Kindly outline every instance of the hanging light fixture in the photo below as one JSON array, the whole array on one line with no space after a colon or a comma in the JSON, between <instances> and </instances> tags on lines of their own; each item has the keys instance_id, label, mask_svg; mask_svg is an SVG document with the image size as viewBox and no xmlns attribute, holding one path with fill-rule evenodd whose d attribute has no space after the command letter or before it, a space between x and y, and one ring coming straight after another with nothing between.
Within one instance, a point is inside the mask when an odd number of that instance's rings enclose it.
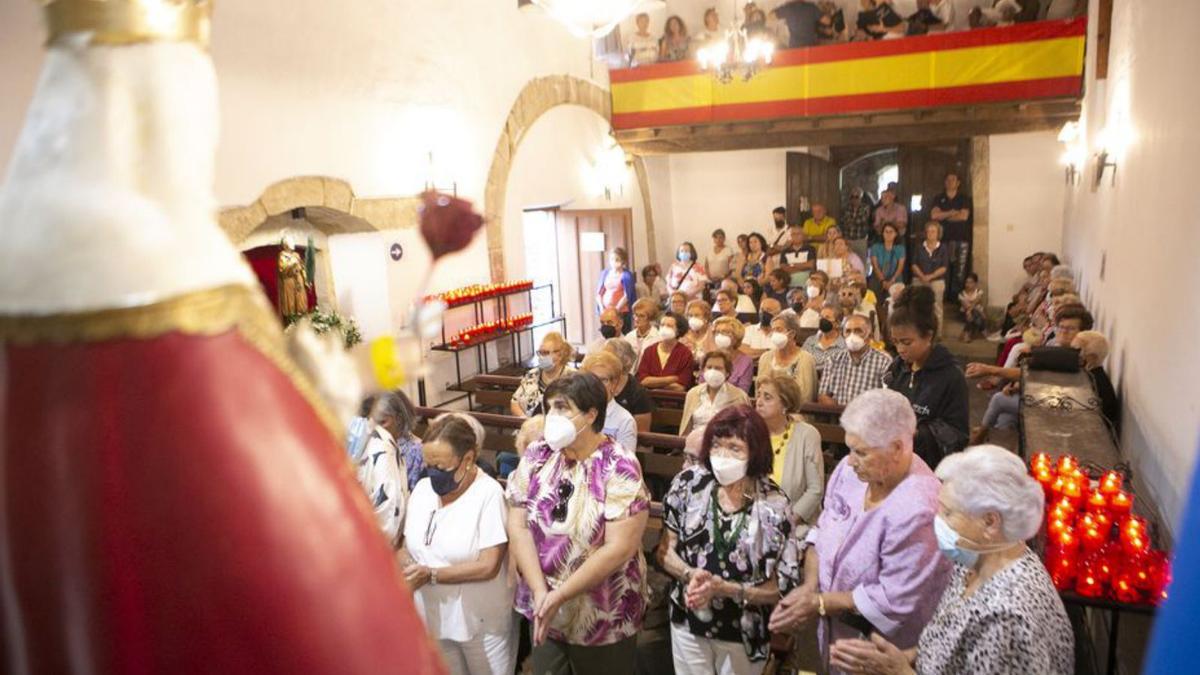
<instances>
[{"instance_id":1,"label":"hanging light fixture","mask_svg":"<svg viewBox=\"0 0 1200 675\"><path fill-rule=\"evenodd\" d=\"M771 63L775 47L774 41L757 36L750 36L743 24L742 28L732 28L727 30L723 39L716 40L697 50L697 57L703 70L710 70L721 83L729 84L736 76L740 76L743 81L747 81L756 75L758 71ZM736 1L733 5L736 18Z\"/></svg>"},{"instance_id":2,"label":"hanging light fixture","mask_svg":"<svg viewBox=\"0 0 1200 675\"><path fill-rule=\"evenodd\" d=\"M610 33L621 22L637 11L643 11L665 7L664 0L532 0L532 4L539 7L557 21L562 23L574 36L600 38Z\"/></svg>"}]
</instances>

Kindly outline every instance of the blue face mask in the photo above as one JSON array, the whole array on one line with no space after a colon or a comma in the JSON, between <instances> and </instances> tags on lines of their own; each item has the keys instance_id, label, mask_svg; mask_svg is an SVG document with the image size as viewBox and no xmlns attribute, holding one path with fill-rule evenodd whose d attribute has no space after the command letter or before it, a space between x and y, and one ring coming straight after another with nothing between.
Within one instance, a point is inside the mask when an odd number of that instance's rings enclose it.
<instances>
[{"instance_id":1,"label":"blue face mask","mask_svg":"<svg viewBox=\"0 0 1200 675\"><path fill-rule=\"evenodd\" d=\"M459 466L452 470L445 470L434 467L426 467L424 471L426 476L430 479L432 489L438 496L444 496L451 493L458 488L462 481L454 476L462 465L461 461Z\"/></svg>"},{"instance_id":2,"label":"blue face mask","mask_svg":"<svg viewBox=\"0 0 1200 675\"><path fill-rule=\"evenodd\" d=\"M682 262L690 261L692 257L690 253L685 251L681 251L677 253L677 259Z\"/></svg>"},{"instance_id":3,"label":"blue face mask","mask_svg":"<svg viewBox=\"0 0 1200 675\"><path fill-rule=\"evenodd\" d=\"M959 535L939 514L934 517L934 528L939 550L952 561L967 568L974 567L978 560L980 553L973 550L964 549L958 546Z\"/></svg>"},{"instance_id":4,"label":"blue face mask","mask_svg":"<svg viewBox=\"0 0 1200 675\"><path fill-rule=\"evenodd\" d=\"M361 457L369 439L374 426L370 420L364 417L355 417L349 424L347 432L347 451L352 461L356 461Z\"/></svg>"}]
</instances>

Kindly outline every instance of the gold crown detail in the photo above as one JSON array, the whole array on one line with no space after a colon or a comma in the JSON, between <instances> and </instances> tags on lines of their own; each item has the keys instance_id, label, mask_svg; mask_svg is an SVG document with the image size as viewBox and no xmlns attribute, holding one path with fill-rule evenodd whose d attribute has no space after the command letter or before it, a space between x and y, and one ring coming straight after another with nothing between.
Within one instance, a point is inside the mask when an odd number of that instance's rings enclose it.
<instances>
[{"instance_id":1,"label":"gold crown detail","mask_svg":"<svg viewBox=\"0 0 1200 675\"><path fill-rule=\"evenodd\" d=\"M208 47L212 7L211 0L41 0L48 29L48 44L67 34L87 34L91 44L121 45L151 42L191 42Z\"/></svg>"}]
</instances>

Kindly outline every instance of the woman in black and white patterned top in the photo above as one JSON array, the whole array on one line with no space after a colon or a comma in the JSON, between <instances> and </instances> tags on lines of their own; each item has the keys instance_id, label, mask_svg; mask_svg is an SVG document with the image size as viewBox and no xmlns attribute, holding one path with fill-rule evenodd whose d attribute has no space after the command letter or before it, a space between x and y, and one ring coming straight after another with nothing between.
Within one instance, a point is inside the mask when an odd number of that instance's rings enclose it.
<instances>
[{"instance_id":1,"label":"woman in black and white patterned top","mask_svg":"<svg viewBox=\"0 0 1200 675\"><path fill-rule=\"evenodd\" d=\"M1066 675L1074 672L1074 643L1070 625L1060 599L1042 562L1023 544L1039 529L1045 501L1039 484L1027 475L1023 462L1007 450L994 446L979 446L943 459L936 472L944 483L940 495L941 508L934 524L941 551L957 564L953 575L929 624L923 630L916 650L901 651L876 634L867 639L837 641L831 648L832 665L848 673L946 675L964 673Z\"/></svg>"}]
</instances>

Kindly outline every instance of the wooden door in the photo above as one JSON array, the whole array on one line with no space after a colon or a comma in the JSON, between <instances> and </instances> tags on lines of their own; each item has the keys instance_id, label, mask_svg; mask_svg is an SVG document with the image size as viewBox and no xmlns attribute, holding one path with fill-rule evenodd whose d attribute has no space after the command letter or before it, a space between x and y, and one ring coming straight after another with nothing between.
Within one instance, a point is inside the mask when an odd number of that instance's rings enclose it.
<instances>
[{"instance_id":1,"label":"wooden door","mask_svg":"<svg viewBox=\"0 0 1200 675\"><path fill-rule=\"evenodd\" d=\"M823 203L829 215L835 218L840 217L840 202L838 184L838 169L828 161L806 153L788 152L786 156L786 195L787 223L792 224L801 223L811 215L811 203Z\"/></svg>"},{"instance_id":2,"label":"wooden door","mask_svg":"<svg viewBox=\"0 0 1200 675\"><path fill-rule=\"evenodd\" d=\"M558 260L563 314L566 318L566 339L578 345L585 345L599 337L598 311L595 299L601 273L607 263L607 252L617 247L624 248L630 261L635 257L632 248L632 213L629 209L558 211ZM595 234L603 237L603 251L582 250L594 240Z\"/></svg>"},{"instance_id":3,"label":"wooden door","mask_svg":"<svg viewBox=\"0 0 1200 675\"><path fill-rule=\"evenodd\" d=\"M923 229L934 197L943 191L945 174L952 170L956 171L962 183L961 191L972 195L969 155L970 145L969 139L934 145L903 145L898 148L898 157L900 202L912 211L910 215L909 233L910 241L919 241L924 238ZM920 212L911 209L913 195L920 195L922 208Z\"/></svg>"}]
</instances>

